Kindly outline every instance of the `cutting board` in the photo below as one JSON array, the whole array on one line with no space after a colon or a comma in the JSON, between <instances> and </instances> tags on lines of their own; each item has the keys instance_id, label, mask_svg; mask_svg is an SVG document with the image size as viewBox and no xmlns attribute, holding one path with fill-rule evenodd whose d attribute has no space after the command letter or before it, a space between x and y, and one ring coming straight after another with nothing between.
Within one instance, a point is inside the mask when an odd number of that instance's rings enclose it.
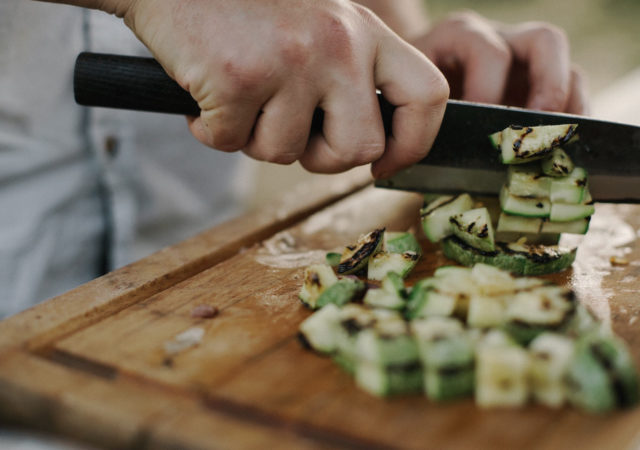
<instances>
[{"instance_id":1,"label":"cutting board","mask_svg":"<svg viewBox=\"0 0 640 450\"><path fill-rule=\"evenodd\" d=\"M305 265L323 260L325 252L353 241L359 234L383 226L390 230L418 229L421 195L374 189L365 176L352 176L294 193L282 202L218 227L105 276L0 323L0 414L5 419L110 447L157 448L337 448L538 449L617 449L634 447L640 440L640 408L606 415L589 415L567 408L556 410L535 406L514 410L481 410L470 400L435 405L419 394L379 400L356 388L352 379L329 360L305 350L296 340L297 327L310 313L297 298ZM637 239L640 226L640 206L599 204L589 234L583 239L573 269L548 278L573 286L582 300L629 343L635 360L640 362L640 244ZM424 256L407 283L432 274L436 267L450 263L436 246L422 238ZM194 328L204 334L198 345L168 353L165 346L181 333ZM193 309L202 304L217 308L218 314L213 318L192 317ZM611 256L627 258L629 264L612 266Z\"/></svg>"}]
</instances>

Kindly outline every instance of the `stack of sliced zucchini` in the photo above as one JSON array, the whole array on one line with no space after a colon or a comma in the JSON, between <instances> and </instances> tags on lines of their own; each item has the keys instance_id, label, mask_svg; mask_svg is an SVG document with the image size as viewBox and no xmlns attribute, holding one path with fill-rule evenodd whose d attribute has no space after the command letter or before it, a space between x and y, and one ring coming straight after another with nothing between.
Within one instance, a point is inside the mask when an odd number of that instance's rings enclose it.
<instances>
[{"instance_id":1,"label":"stack of sliced zucchini","mask_svg":"<svg viewBox=\"0 0 640 450\"><path fill-rule=\"evenodd\" d=\"M480 262L493 265L522 275L537 275L560 271L570 266L575 258L575 249L564 249L557 246L561 233L586 234L594 208L588 187L586 170L576 167L560 146L575 136L576 124L532 127L511 126L490 136L490 140L501 153L502 162L509 165L507 180L501 191L499 217L491 217L487 208L474 208L473 200L467 194L437 197L421 209L422 224L426 236L433 242L442 241L445 255L467 266Z\"/></svg>"},{"instance_id":2,"label":"stack of sliced zucchini","mask_svg":"<svg viewBox=\"0 0 640 450\"><path fill-rule=\"evenodd\" d=\"M317 352L327 355L353 376L357 386L377 396L423 392L431 401L445 401L473 396L480 407L520 407L532 401L555 408L568 404L589 412L603 412L635 405L639 400L638 374L625 344L594 318L576 299L570 290L541 279L529 277L517 278L505 271L483 264L477 264L472 268L448 266L437 269L432 277L423 279L408 288L397 273L386 274L380 288L367 290L363 304L351 303L352 296L328 304L305 320L300 327L300 339ZM311 290L303 285L302 292Z\"/></svg>"}]
</instances>

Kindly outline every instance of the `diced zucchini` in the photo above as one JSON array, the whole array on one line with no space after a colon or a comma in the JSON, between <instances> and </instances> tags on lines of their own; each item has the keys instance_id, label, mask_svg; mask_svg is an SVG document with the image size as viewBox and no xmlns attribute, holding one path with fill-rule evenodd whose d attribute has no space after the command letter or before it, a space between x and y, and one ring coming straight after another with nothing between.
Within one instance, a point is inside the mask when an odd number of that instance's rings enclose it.
<instances>
[{"instance_id":1,"label":"diced zucchini","mask_svg":"<svg viewBox=\"0 0 640 450\"><path fill-rule=\"evenodd\" d=\"M424 232L428 239L432 242L437 242L453 233L449 219L452 216L463 212L469 210L473 207L473 202L471 198L468 194L462 194L457 196L446 196L440 197L425 207L420 210L421 221Z\"/></svg>"},{"instance_id":2,"label":"diced zucchini","mask_svg":"<svg viewBox=\"0 0 640 450\"><path fill-rule=\"evenodd\" d=\"M385 367L410 364L418 361L418 350L415 342L408 331L403 334L390 336L377 332L375 328L362 331L358 336L356 343L356 352L358 360L363 360L381 367Z\"/></svg>"},{"instance_id":3,"label":"diced zucchini","mask_svg":"<svg viewBox=\"0 0 640 450\"><path fill-rule=\"evenodd\" d=\"M528 382L527 378L529 365L529 358L525 349L515 346L483 346L478 347L476 355L476 374L475 399L478 405L485 408L498 407L515 407L522 406L527 402L529 395Z\"/></svg>"},{"instance_id":4,"label":"diced zucchini","mask_svg":"<svg viewBox=\"0 0 640 450\"><path fill-rule=\"evenodd\" d=\"M333 252L330 252L326 253L325 258L326 264L332 267L336 267L340 264L341 254L339 253Z\"/></svg>"},{"instance_id":5,"label":"diced zucchini","mask_svg":"<svg viewBox=\"0 0 640 450\"><path fill-rule=\"evenodd\" d=\"M470 210L460 214L455 215L450 218L454 235L466 242L473 247L486 251L491 251L495 250L493 227L487 209L483 207Z\"/></svg>"},{"instance_id":6,"label":"diced zucchini","mask_svg":"<svg viewBox=\"0 0 640 450\"><path fill-rule=\"evenodd\" d=\"M407 295L402 278L401 276L394 272L389 272L382 280L381 289L371 288L368 289L363 300L365 304L375 307L400 310L404 308L406 304L406 297Z\"/></svg>"},{"instance_id":7,"label":"diced zucchini","mask_svg":"<svg viewBox=\"0 0 640 450\"><path fill-rule=\"evenodd\" d=\"M506 232L529 233L533 234L541 232L542 219L539 218L525 217L501 213L497 225L496 231L501 232Z\"/></svg>"},{"instance_id":8,"label":"diced zucchini","mask_svg":"<svg viewBox=\"0 0 640 450\"><path fill-rule=\"evenodd\" d=\"M405 366L398 366L382 367L363 360L357 362L355 369L355 380L357 385L364 390L369 393L376 396L385 396L397 394L403 394L420 392L423 388L423 373L420 364L416 363Z\"/></svg>"},{"instance_id":9,"label":"diced zucchini","mask_svg":"<svg viewBox=\"0 0 640 450\"><path fill-rule=\"evenodd\" d=\"M572 222L587 218L594 214L595 210L595 205L552 203L549 219L550 222Z\"/></svg>"},{"instance_id":10,"label":"diced zucchini","mask_svg":"<svg viewBox=\"0 0 640 450\"><path fill-rule=\"evenodd\" d=\"M420 317L441 316L449 316L454 314L456 307L456 296L448 293L439 291L429 282L427 286L418 282L411 290L407 304L407 316L411 319Z\"/></svg>"},{"instance_id":11,"label":"diced zucchini","mask_svg":"<svg viewBox=\"0 0 640 450\"><path fill-rule=\"evenodd\" d=\"M531 198L515 196L511 194L505 185L500 192L500 202L503 212L512 215L527 217L548 217L551 209L551 203L548 198Z\"/></svg>"},{"instance_id":12,"label":"diced zucchini","mask_svg":"<svg viewBox=\"0 0 640 450\"><path fill-rule=\"evenodd\" d=\"M408 251L413 252L419 255L422 253L422 249L415 236L409 232L390 232L386 231L384 237L384 250L391 253L404 253Z\"/></svg>"},{"instance_id":13,"label":"diced zucchini","mask_svg":"<svg viewBox=\"0 0 640 450\"><path fill-rule=\"evenodd\" d=\"M517 165L509 166L508 170L507 185L510 193L517 196L543 198L550 197L551 178L543 175L538 164L528 164L526 165Z\"/></svg>"},{"instance_id":14,"label":"diced zucchini","mask_svg":"<svg viewBox=\"0 0 640 450\"><path fill-rule=\"evenodd\" d=\"M365 268L371 256L379 251L382 246L384 233L385 229L377 229L360 237L355 245L347 246L341 256L340 262L337 268L338 274L353 274Z\"/></svg>"},{"instance_id":15,"label":"diced zucchini","mask_svg":"<svg viewBox=\"0 0 640 450\"><path fill-rule=\"evenodd\" d=\"M575 310L576 302L571 290L558 286L543 286L530 290L519 292L508 305L506 313L506 320L504 328L516 341L523 345L527 345L539 335L549 330L556 330L569 321Z\"/></svg>"},{"instance_id":16,"label":"diced zucchini","mask_svg":"<svg viewBox=\"0 0 640 450\"><path fill-rule=\"evenodd\" d=\"M340 310L335 304L329 304L324 307L304 320L299 328L301 339L313 349L321 353L332 353L336 350L335 333L340 316Z\"/></svg>"},{"instance_id":17,"label":"diced zucchini","mask_svg":"<svg viewBox=\"0 0 640 450\"><path fill-rule=\"evenodd\" d=\"M567 177L555 178L551 181L550 188L550 201L553 203L562 203L577 204L582 202L584 197L585 188L587 184L587 172L582 167L575 167Z\"/></svg>"},{"instance_id":18,"label":"diced zucchini","mask_svg":"<svg viewBox=\"0 0 640 450\"><path fill-rule=\"evenodd\" d=\"M479 295L471 298L467 318L467 322L470 327L485 328L496 327L504 324L506 308L504 298L497 296L483 296Z\"/></svg>"},{"instance_id":19,"label":"diced zucchini","mask_svg":"<svg viewBox=\"0 0 640 450\"><path fill-rule=\"evenodd\" d=\"M496 150L500 150L501 143L502 139L502 131L499 131L489 135L489 140L492 145Z\"/></svg>"},{"instance_id":20,"label":"diced zucchini","mask_svg":"<svg viewBox=\"0 0 640 450\"><path fill-rule=\"evenodd\" d=\"M326 289L336 283L338 279L330 266L322 264L316 264L306 267L304 274L304 281L299 296L302 303L312 309L319 307L316 304L319 297Z\"/></svg>"},{"instance_id":21,"label":"diced zucchini","mask_svg":"<svg viewBox=\"0 0 640 450\"><path fill-rule=\"evenodd\" d=\"M336 350L339 355L342 362L352 366L356 359L356 342L358 334L362 331L374 326L376 322L376 317L370 309L356 304L347 304L340 310L340 314L335 334L335 342Z\"/></svg>"},{"instance_id":22,"label":"diced zucchini","mask_svg":"<svg viewBox=\"0 0 640 450\"><path fill-rule=\"evenodd\" d=\"M584 340L587 342L582 345L588 345L592 354L607 371L616 397L616 402L619 407L626 408L637 404L640 398L638 379L638 374L633 360L624 342L615 336L591 335Z\"/></svg>"},{"instance_id":23,"label":"diced zucchini","mask_svg":"<svg viewBox=\"0 0 640 450\"><path fill-rule=\"evenodd\" d=\"M430 400L440 402L471 396L473 393L475 381L475 372L472 366L464 368L441 369L441 370L428 369L424 371L424 389L427 396Z\"/></svg>"},{"instance_id":24,"label":"diced zucchini","mask_svg":"<svg viewBox=\"0 0 640 450\"><path fill-rule=\"evenodd\" d=\"M585 217L587 218L570 221L562 222L552 222L548 220L543 220L541 227L541 233L561 233L582 234L586 234L589 228L590 221L590 217Z\"/></svg>"},{"instance_id":25,"label":"diced zucchini","mask_svg":"<svg viewBox=\"0 0 640 450\"><path fill-rule=\"evenodd\" d=\"M471 278L471 268L451 265L447 265L438 267L434 272L434 277L438 278L442 278L453 277L458 279L463 278Z\"/></svg>"},{"instance_id":26,"label":"diced zucchini","mask_svg":"<svg viewBox=\"0 0 640 450\"><path fill-rule=\"evenodd\" d=\"M551 155L541 161L541 168L544 174L554 177L563 177L571 173L574 167L573 161L571 159L562 148L558 147L551 152Z\"/></svg>"},{"instance_id":27,"label":"diced zucchini","mask_svg":"<svg viewBox=\"0 0 640 450\"><path fill-rule=\"evenodd\" d=\"M365 283L357 279L348 278L344 278L339 280L321 293L316 302L316 307L323 307L329 304L334 304L341 306L360 298L366 289Z\"/></svg>"},{"instance_id":28,"label":"diced zucchini","mask_svg":"<svg viewBox=\"0 0 640 450\"><path fill-rule=\"evenodd\" d=\"M593 413L603 413L613 410L616 406L617 400L613 385L607 370L593 353L588 341L583 340L577 343L574 357L569 366L566 378L567 388L567 396L571 404L583 410Z\"/></svg>"},{"instance_id":29,"label":"diced zucchini","mask_svg":"<svg viewBox=\"0 0 640 450\"><path fill-rule=\"evenodd\" d=\"M503 164L514 164L526 162L542 158L550 154L553 149L569 141L574 134L577 127L577 124L568 124L564 125L552 125L528 127L517 126L513 125L503 130L501 136L501 156Z\"/></svg>"},{"instance_id":30,"label":"diced zucchini","mask_svg":"<svg viewBox=\"0 0 640 450\"><path fill-rule=\"evenodd\" d=\"M545 332L534 339L529 346L530 360L530 374L531 388L534 399L540 403L553 408L561 407L565 403L566 395L565 377L573 357L574 343L570 338L557 333Z\"/></svg>"},{"instance_id":31,"label":"diced zucchini","mask_svg":"<svg viewBox=\"0 0 640 450\"><path fill-rule=\"evenodd\" d=\"M417 252L407 251L403 253L378 252L370 257L368 263L367 275L370 280L382 280L388 273L393 272L397 273L403 278L407 276L415 266L420 256Z\"/></svg>"}]
</instances>

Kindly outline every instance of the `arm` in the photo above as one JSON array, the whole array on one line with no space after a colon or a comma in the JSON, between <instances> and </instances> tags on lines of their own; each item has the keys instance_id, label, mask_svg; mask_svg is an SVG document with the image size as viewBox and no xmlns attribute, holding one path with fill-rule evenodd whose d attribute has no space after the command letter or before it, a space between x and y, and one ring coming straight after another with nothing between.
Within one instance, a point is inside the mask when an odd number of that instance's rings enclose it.
<instances>
[{"instance_id":1,"label":"arm","mask_svg":"<svg viewBox=\"0 0 640 450\"><path fill-rule=\"evenodd\" d=\"M120 16L175 80L194 97L202 111L200 116L188 118L190 130L199 141L222 151L242 150L255 159L287 164L297 160L309 171L331 173L371 162L374 176L386 176L425 157L437 133L448 97L447 81L429 60L400 38L369 10L346 0L271 0L65 0L64 3L100 9ZM377 87L395 107L391 137L385 138L375 91ZM310 125L315 107L324 109L324 129L321 135L310 136Z\"/></svg>"}]
</instances>

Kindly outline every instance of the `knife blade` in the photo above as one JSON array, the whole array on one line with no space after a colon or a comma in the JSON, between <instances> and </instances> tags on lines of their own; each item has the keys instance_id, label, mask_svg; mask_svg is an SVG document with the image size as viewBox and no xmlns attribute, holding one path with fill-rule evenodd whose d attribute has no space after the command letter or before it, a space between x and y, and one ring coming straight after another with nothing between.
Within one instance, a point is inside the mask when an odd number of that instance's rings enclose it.
<instances>
[{"instance_id":1,"label":"knife blade","mask_svg":"<svg viewBox=\"0 0 640 450\"><path fill-rule=\"evenodd\" d=\"M388 179L376 181L376 186L380 187L438 193L452 193L467 192L473 194L496 195L506 180L506 166L499 161L499 152L495 150L489 141L488 136L513 124L529 126L577 123L579 139L563 147L577 166L585 167L589 174L589 189L595 201L640 203L640 127L615 122L603 121L581 116L459 101L449 101L445 113L441 127L429 154L423 160Z\"/></svg>"},{"instance_id":2,"label":"knife blade","mask_svg":"<svg viewBox=\"0 0 640 450\"><path fill-rule=\"evenodd\" d=\"M439 132L429 153L423 160L387 179L375 181L378 187L438 193L452 193L467 192L473 194L496 195L506 178L506 166L500 163L498 153L490 144L488 135L514 124L528 126L577 123L580 139L563 147L575 163L588 171L591 194L595 201L640 203L640 127L594 119L582 116L529 110L519 108L449 100ZM193 98L166 74L158 62L150 58L88 53L78 55L74 72L74 92L76 100L81 105L96 106L192 115L199 115L199 107ZM382 118L386 132L390 133L394 107L379 95ZM322 129L322 110L316 110L311 128L317 131Z\"/></svg>"}]
</instances>

